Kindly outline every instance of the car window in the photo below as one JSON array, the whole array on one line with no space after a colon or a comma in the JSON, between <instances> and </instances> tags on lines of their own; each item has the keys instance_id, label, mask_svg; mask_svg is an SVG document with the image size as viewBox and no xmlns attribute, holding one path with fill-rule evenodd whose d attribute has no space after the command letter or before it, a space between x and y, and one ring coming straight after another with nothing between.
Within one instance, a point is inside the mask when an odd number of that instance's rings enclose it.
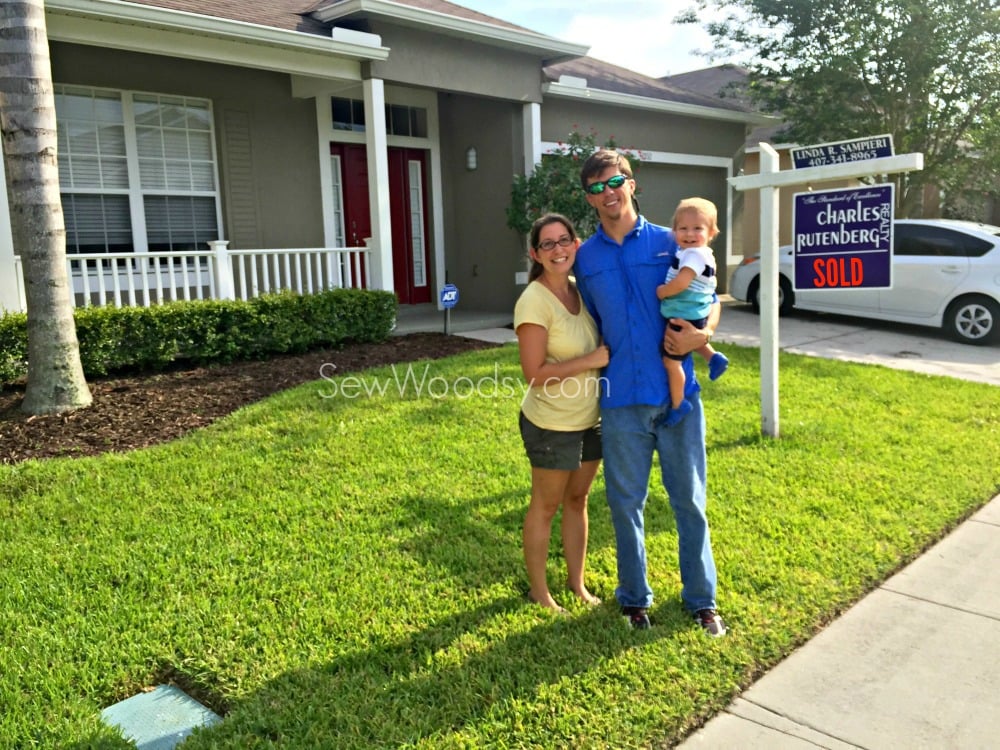
<instances>
[{"instance_id":1,"label":"car window","mask_svg":"<svg viewBox=\"0 0 1000 750\"><path fill-rule=\"evenodd\" d=\"M898 256L973 257L979 257L987 253L993 246L989 242L949 228L925 225L915 225L897 224L894 228L894 254Z\"/></svg>"}]
</instances>

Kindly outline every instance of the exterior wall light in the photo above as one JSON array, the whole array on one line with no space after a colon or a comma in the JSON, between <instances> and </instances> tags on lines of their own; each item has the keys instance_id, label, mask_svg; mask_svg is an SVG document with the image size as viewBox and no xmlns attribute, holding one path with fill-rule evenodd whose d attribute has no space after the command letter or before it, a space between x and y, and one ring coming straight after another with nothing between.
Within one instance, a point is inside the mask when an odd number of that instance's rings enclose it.
<instances>
[{"instance_id":1,"label":"exterior wall light","mask_svg":"<svg viewBox=\"0 0 1000 750\"><path fill-rule=\"evenodd\" d=\"M478 156L476 148L474 146L470 146L466 151L465 155L466 159L466 169L469 171L475 171L478 167Z\"/></svg>"}]
</instances>

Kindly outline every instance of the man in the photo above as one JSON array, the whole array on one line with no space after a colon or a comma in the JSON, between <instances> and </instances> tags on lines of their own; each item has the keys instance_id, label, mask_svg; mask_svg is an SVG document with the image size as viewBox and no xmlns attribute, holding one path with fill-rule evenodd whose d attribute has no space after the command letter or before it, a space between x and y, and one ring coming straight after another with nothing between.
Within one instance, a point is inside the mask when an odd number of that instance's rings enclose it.
<instances>
[{"instance_id":1,"label":"man","mask_svg":"<svg viewBox=\"0 0 1000 750\"><path fill-rule=\"evenodd\" d=\"M575 266L576 280L584 302L597 323L610 354L601 401L602 429L606 490L616 536L618 576L617 599L633 629L650 628L648 610L654 598L647 577L643 516L654 449L659 454L662 478L676 521L683 603L706 633L716 638L726 633L726 625L716 610L716 574L706 513L705 421L691 357L685 359L686 396L693 408L677 425L667 427L662 414L670 405L667 375L661 360L661 343L667 353L681 356L709 342L721 315L718 300L712 306L706 327L700 330L680 319L671 320L664 339L665 322L660 313L656 291L679 248L670 229L649 223L638 214L633 198L636 186L628 160L616 151L604 148L591 156L581 168L581 181L589 204L597 211L600 223L596 233L579 248Z\"/></svg>"}]
</instances>

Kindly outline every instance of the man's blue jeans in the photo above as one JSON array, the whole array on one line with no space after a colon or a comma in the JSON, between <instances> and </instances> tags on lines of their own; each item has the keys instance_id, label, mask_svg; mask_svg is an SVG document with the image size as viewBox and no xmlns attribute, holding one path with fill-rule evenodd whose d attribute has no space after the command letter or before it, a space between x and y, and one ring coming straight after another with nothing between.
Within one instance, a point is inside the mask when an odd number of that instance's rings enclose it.
<instances>
[{"instance_id":1,"label":"man's blue jeans","mask_svg":"<svg viewBox=\"0 0 1000 750\"><path fill-rule=\"evenodd\" d=\"M662 481L674 514L678 537L682 601L691 612L706 608L715 608L717 578L706 514L706 476L705 423L700 395L696 392L687 396L694 409L675 427L653 427L653 420L662 413L662 407L636 406L602 409L602 439L606 492L616 536L618 577L617 600L621 606L650 607L654 593L648 584L644 531L644 512L654 449L660 457Z\"/></svg>"}]
</instances>

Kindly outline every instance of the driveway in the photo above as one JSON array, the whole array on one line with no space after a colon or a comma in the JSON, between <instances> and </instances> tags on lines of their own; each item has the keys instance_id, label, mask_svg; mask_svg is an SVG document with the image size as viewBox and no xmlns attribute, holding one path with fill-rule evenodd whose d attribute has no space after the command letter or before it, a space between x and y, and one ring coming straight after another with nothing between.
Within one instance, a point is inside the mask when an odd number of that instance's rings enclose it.
<instances>
[{"instance_id":1,"label":"driveway","mask_svg":"<svg viewBox=\"0 0 1000 750\"><path fill-rule=\"evenodd\" d=\"M819 313L796 311L779 319L779 346L782 351L819 357L878 364L893 368L953 377L1000 386L1000 345L972 346L951 341L940 330L879 321L873 321ZM749 305L722 294L724 308L722 320L713 341L756 347L760 346L760 320Z\"/></svg>"}]
</instances>

